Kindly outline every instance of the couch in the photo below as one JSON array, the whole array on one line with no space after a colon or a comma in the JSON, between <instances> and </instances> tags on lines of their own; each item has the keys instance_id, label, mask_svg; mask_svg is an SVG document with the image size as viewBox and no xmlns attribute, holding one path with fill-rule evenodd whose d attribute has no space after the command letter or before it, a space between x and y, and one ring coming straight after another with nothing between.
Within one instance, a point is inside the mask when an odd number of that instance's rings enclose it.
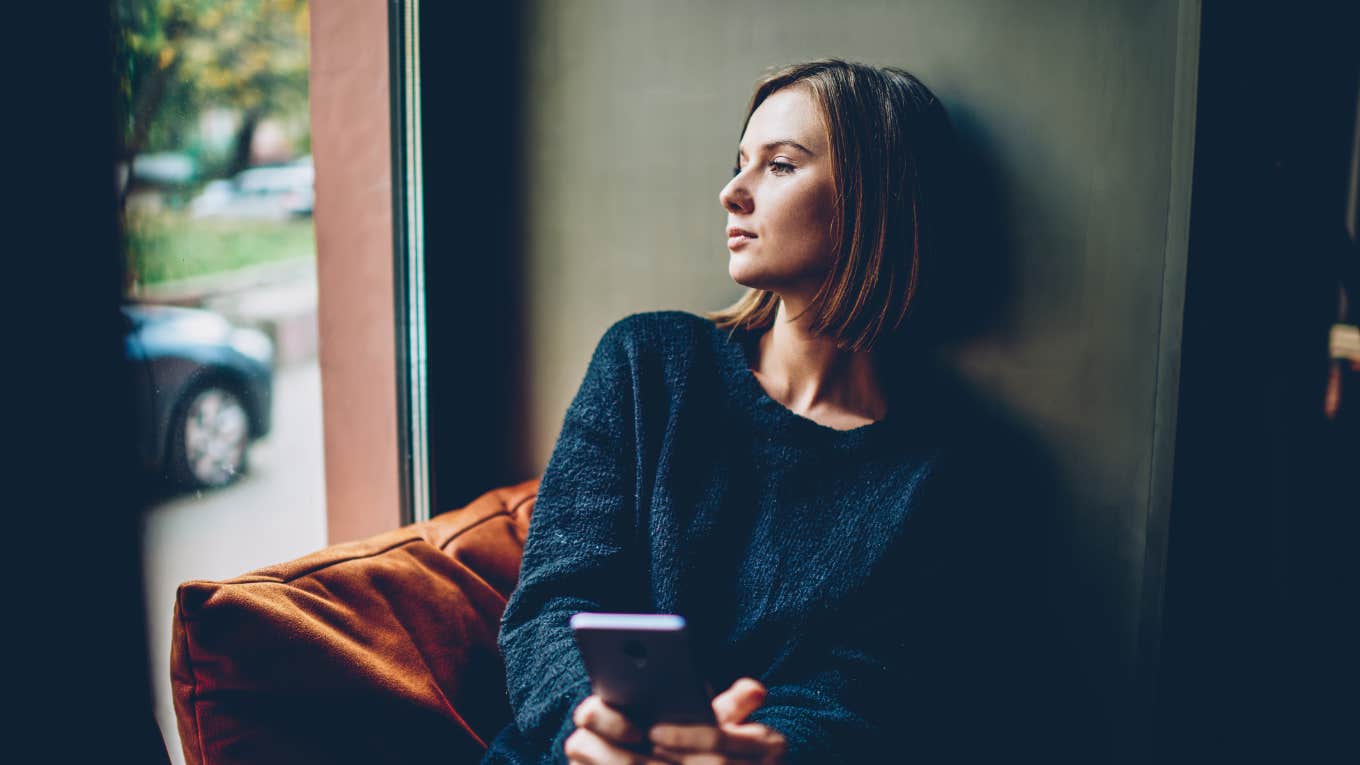
<instances>
[{"instance_id":1,"label":"couch","mask_svg":"<svg viewBox=\"0 0 1360 765\"><path fill-rule=\"evenodd\" d=\"M336 545L306 556L222 582L192 581L179 586L175 609L171 666L175 710L186 762L190 765L223 765L229 763L477 763L487 743L511 719L496 640L500 616L517 579L520 558L537 489L537 480L488 492L465 507L361 541Z\"/></svg>"}]
</instances>

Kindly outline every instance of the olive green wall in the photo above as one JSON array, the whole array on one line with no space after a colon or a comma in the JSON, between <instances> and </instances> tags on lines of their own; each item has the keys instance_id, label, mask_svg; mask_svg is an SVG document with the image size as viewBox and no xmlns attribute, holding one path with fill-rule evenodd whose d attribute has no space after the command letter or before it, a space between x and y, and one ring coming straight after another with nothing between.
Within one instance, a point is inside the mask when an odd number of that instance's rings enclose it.
<instances>
[{"instance_id":1,"label":"olive green wall","mask_svg":"<svg viewBox=\"0 0 1360 765\"><path fill-rule=\"evenodd\" d=\"M1016 260L1014 307L1005 326L957 351L958 368L1029 423L1056 458L1066 498L1063 512L1078 570L1092 600L1076 604L1089 664L1119 726L1115 744L1131 758L1156 654L1183 294L1199 3L1167 0L1080 1L918 0L911 2L649 2L530 2L525 21L524 238L526 472L540 472L595 342L610 323L632 312L660 309L707 310L728 304L742 292L726 277L725 216L716 195L727 180L752 83L767 68L825 55L906 68L919 76L944 100L965 138L994 166L1002 239Z\"/></svg>"}]
</instances>

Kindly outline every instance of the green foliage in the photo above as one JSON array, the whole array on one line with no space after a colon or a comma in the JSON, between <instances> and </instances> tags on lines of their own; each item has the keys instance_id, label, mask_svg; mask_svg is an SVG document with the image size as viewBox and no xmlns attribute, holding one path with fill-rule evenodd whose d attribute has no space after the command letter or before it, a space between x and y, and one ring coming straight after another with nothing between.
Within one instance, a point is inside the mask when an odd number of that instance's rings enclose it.
<instances>
[{"instance_id":1,"label":"green foliage","mask_svg":"<svg viewBox=\"0 0 1360 765\"><path fill-rule=\"evenodd\" d=\"M123 108L123 144L129 155L145 151L183 149L201 110L211 107L234 109L262 116L305 112L307 101L308 44L308 10L305 0L115 0L118 98Z\"/></svg>"},{"instance_id":2,"label":"green foliage","mask_svg":"<svg viewBox=\"0 0 1360 765\"><path fill-rule=\"evenodd\" d=\"M127 238L128 254L137 266L138 280L142 286L230 271L256 264L295 258L311 258L315 256L314 228L311 219L280 221L199 221L172 214L154 214L128 214Z\"/></svg>"},{"instance_id":3,"label":"green foliage","mask_svg":"<svg viewBox=\"0 0 1360 765\"><path fill-rule=\"evenodd\" d=\"M114 0L117 99L120 106L119 138L124 162L150 151L186 152L195 158L201 178L226 176L241 169L241 147L248 147L255 125L265 117L307 125L309 16L306 0ZM271 260L315 255L311 221L267 222L208 222L188 220L174 212L198 186L196 182L180 189L161 189L161 202L172 209L157 213L125 213L126 257L131 281L148 284L224 271ZM226 109L240 114L234 150L205 146L198 130L200 117L207 109ZM309 135L304 133L300 144L309 149Z\"/></svg>"}]
</instances>

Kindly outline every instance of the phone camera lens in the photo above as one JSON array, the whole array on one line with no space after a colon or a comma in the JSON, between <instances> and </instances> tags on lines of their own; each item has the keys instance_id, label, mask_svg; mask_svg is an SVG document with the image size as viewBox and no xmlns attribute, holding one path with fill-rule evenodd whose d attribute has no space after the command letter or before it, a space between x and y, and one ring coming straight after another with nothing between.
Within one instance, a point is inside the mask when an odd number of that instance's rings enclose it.
<instances>
[{"instance_id":1,"label":"phone camera lens","mask_svg":"<svg viewBox=\"0 0 1360 765\"><path fill-rule=\"evenodd\" d=\"M631 659L640 668L645 665L647 653L646 648L640 641L634 640L628 640L623 645L623 653Z\"/></svg>"}]
</instances>

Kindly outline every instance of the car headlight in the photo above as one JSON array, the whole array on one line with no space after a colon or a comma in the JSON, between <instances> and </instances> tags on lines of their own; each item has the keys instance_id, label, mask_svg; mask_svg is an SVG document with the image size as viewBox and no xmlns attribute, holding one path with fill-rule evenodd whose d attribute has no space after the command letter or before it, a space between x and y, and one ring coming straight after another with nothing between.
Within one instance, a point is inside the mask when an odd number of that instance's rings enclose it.
<instances>
[{"instance_id":1,"label":"car headlight","mask_svg":"<svg viewBox=\"0 0 1360 765\"><path fill-rule=\"evenodd\" d=\"M272 364L274 353L274 345L268 336L262 332L253 329L237 328L232 331L230 338L230 345L239 352L263 364Z\"/></svg>"}]
</instances>

